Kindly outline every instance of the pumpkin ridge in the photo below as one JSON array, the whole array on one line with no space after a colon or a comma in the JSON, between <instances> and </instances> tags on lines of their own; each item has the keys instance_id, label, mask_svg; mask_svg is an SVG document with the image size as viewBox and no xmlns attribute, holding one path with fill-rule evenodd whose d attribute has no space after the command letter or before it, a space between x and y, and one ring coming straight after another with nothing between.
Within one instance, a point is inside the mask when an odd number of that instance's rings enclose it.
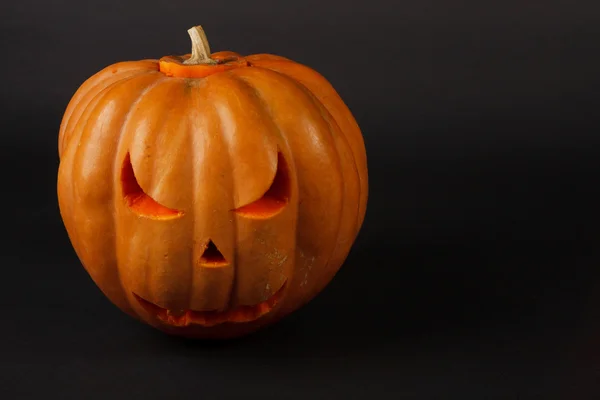
<instances>
[{"instance_id":1,"label":"pumpkin ridge","mask_svg":"<svg viewBox=\"0 0 600 400\"><path fill-rule=\"evenodd\" d=\"M60 154L63 154L68 146L72 141L74 137L73 135L78 129L79 123L86 114L87 111L88 115L91 115L90 105L93 109L100 100L99 96L103 93L102 97L115 87L122 83L143 75L147 73L147 71L141 71L139 72L134 72L130 74L112 82L101 89L85 102L82 101L75 105L75 109L65 128L64 132L61 138L61 149ZM86 128L87 120L81 130L80 128L80 134ZM74 117L75 111L78 111L81 110L76 117ZM88 93L88 94L92 94L92 88ZM101 86L98 83L94 88ZM81 135L79 135L79 140L81 140Z\"/></svg>"},{"instance_id":2,"label":"pumpkin ridge","mask_svg":"<svg viewBox=\"0 0 600 400\"><path fill-rule=\"evenodd\" d=\"M237 260L237 250L234 245L233 258L230 262L233 267L233 274L225 307L229 309L233 303L236 295L238 265ZM224 131L224 126L221 114L216 110L214 110L219 122L219 139L226 143L227 141ZM234 242L238 242L238 225L235 217L231 218L232 226L232 234L234 238ZM232 156L229 145L228 147L227 156L227 164L230 169L233 164ZM236 187L234 175L232 179L234 191Z\"/></svg>"},{"instance_id":3,"label":"pumpkin ridge","mask_svg":"<svg viewBox=\"0 0 600 400\"><path fill-rule=\"evenodd\" d=\"M192 226L193 243L202 243L209 239L215 241L213 227L207 229L207 223L196 221L204 216L196 209L201 195L205 201L213 202L219 200L211 194L211 198L207 200L203 191L211 189L202 177L206 171L200 172L207 164L215 160L215 149L224 150L218 159L224 171L231 171L233 160L230 150L230 146L226 138L225 129L221 114L216 108L213 96L219 96L207 89L207 85L202 85L191 92L191 100L188 105L191 110L188 115L190 146L196 150L191 151L192 171L192 200L194 216ZM221 306L225 309L229 308L232 303L235 290L237 265L235 243L237 243L237 221L228 214L228 232L221 235L221 242L216 244L221 246L224 240L230 242L224 247L232 247L231 253L228 254L221 249L231 271L231 276L227 282L222 281L221 285L228 285L227 292L223 297ZM193 267L191 270L188 307L192 308L196 300L192 294L202 291L202 285L205 285L209 278L203 274L196 271L197 268L203 268L200 261L204 247L194 245L191 254ZM225 187L235 188L232 175L224 183ZM212 122L214 131L207 130ZM201 154L203 159L198 160ZM208 82L209 78L204 82Z\"/></svg>"},{"instance_id":4,"label":"pumpkin ridge","mask_svg":"<svg viewBox=\"0 0 600 400\"><path fill-rule=\"evenodd\" d=\"M308 93L312 99L314 104L319 110L323 119L329 127L329 132L335 137L342 141L341 145L334 137L334 144L341 164L341 151L347 151L349 160L351 158L351 167L356 179L359 179L358 167L355 159L347 139L343 132L333 117L320 101L314 95L307 87ZM336 243L328 261L324 268L326 270L333 257L339 250L340 245L346 245L353 240L340 241L340 233L346 237L350 234L345 232L340 232L343 225L343 220L345 215L344 210L348 205L347 197L343 194L340 216L339 228ZM351 239L355 239L360 228L360 205L361 189L359 184L356 189L356 216L351 233ZM342 193L345 195L348 178L343 167L341 168L342 180ZM344 150L340 150L340 145L348 147ZM339 136L335 131L340 132Z\"/></svg>"},{"instance_id":5,"label":"pumpkin ridge","mask_svg":"<svg viewBox=\"0 0 600 400\"><path fill-rule=\"evenodd\" d=\"M233 171L235 172L237 167L244 165L244 161L240 156L247 152L243 150L242 143L245 147L254 142L261 142L265 146L257 146L256 151L261 152L263 158L272 161L274 177L277 158L277 141L272 133L278 128L270 123L270 114L263 106L254 89L238 78L234 72L242 69L235 69L207 78L207 81L216 86L228 87L227 93L219 91L210 95L217 98L211 103L221 105L215 108L222 128L219 134L227 144L227 154ZM259 185L251 188L242 179L252 178L253 174L246 173L244 177L234 172L233 193L235 209L241 205L249 203L260 196L268 189L270 182L262 180ZM230 118L236 116L236 112L243 112L251 108L258 116L260 130L255 130L237 133L246 123L242 118ZM223 97L229 96L229 93L235 93L238 88L240 93L236 94L236 101L242 101L241 97L250 100L246 105L232 103L223 106ZM256 192L257 195L244 198L239 194L245 186L248 191ZM250 161L255 157L244 156ZM263 127L265 123L269 127ZM247 140L250 136L253 140Z\"/></svg>"},{"instance_id":6,"label":"pumpkin ridge","mask_svg":"<svg viewBox=\"0 0 600 400\"><path fill-rule=\"evenodd\" d=\"M285 157L289 158L289 153L284 150L289 147L284 136L280 134L280 127L272 121L272 116L253 87L239 78L235 71L252 70L252 67L231 70L224 73L207 78L211 85L219 85L214 95L217 99L214 103L217 108L222 128L222 136L228 144L228 155L233 165L243 165L247 158L261 169L252 173L257 183L250 188L247 182L238 181L246 175L233 173L233 187L239 194L234 204L235 208L252 202L263 195L269 188L276 173L278 153L280 149ZM295 217L292 211L286 212L289 207L296 208L297 200L294 196L294 201L287 204L285 209L268 219L254 219L232 213L234 219L237 223L235 228L238 244L252 236L250 246L238 246L235 266L234 285L232 304L259 301L259 296L267 294L285 275L284 271L293 270L293 256L295 249ZM264 237L271 235L275 226L281 226L283 220L286 224L288 230L281 238L265 241ZM246 115L250 116L251 120L241 119ZM231 97L232 92L236 97Z\"/></svg>"},{"instance_id":7,"label":"pumpkin ridge","mask_svg":"<svg viewBox=\"0 0 600 400\"><path fill-rule=\"evenodd\" d=\"M104 103L101 103L109 93L120 84L130 80L137 76L143 75L140 73L131 76L124 80L120 80L113 82L95 95L93 97L87 104L83 105L84 109L79 119L74 126L73 131L77 136L71 136L70 141L66 145L73 144L73 140L76 138L77 140L75 144L81 143L83 139L89 135L88 126L92 120L89 117L95 113L97 108ZM72 169L76 170L81 156L79 152L74 155ZM73 191L72 195L74 199L78 197L77 190L79 186L71 185ZM84 116L82 126L78 126Z\"/></svg>"},{"instance_id":8,"label":"pumpkin ridge","mask_svg":"<svg viewBox=\"0 0 600 400\"><path fill-rule=\"evenodd\" d=\"M290 85L294 88L300 91L303 97L308 100L327 128L322 130L317 130L321 136L326 136L330 138L326 140L335 150L329 151L328 155L331 161L337 165L337 181L341 182L340 193L336 210L340 210L337 217L331 217L336 219L334 237L339 237L340 233L341 223L343 216L342 209L344 200L343 195L344 182L343 181L343 166L335 142L331 129L331 125L324 119L321 111L313 99L314 95L303 85L293 77L277 71L259 66L253 66L252 68L255 72L251 75L246 75L244 70L233 70L229 72L236 75L243 80L254 89L264 104L268 104L262 92L264 89L256 87L253 83L253 79L258 79L254 73L266 74L272 74ZM325 272L329 262L336 249L334 244L329 251L330 253L329 257L325 258L325 264L321 270ZM283 137L288 141L288 133L275 122ZM298 224L296 227L296 244L299 242L298 235L302 233L298 231ZM300 220L300 208L298 207L296 220ZM266 108L273 119L273 114L271 108ZM298 180L297 185L299 186L299 181L300 177L297 177ZM326 133L321 131L327 130ZM297 188L299 194L299 187ZM269 79L261 78L267 80Z\"/></svg>"},{"instance_id":9,"label":"pumpkin ridge","mask_svg":"<svg viewBox=\"0 0 600 400\"><path fill-rule=\"evenodd\" d=\"M340 129L350 146L358 171L364 168L364 174L358 173L361 190L359 201L359 220L357 234L365 217L366 207L368 199L368 169L366 155L364 148L364 140L357 122L345 103L331 84L323 75L309 67L284 57L262 54L257 54L247 57L254 67L266 69L285 75L307 88L323 105L340 127L345 126L348 130ZM313 90L304 82L314 81L315 89L319 88L319 93ZM320 100L321 96L334 103L328 106Z\"/></svg>"},{"instance_id":10,"label":"pumpkin ridge","mask_svg":"<svg viewBox=\"0 0 600 400\"><path fill-rule=\"evenodd\" d=\"M300 82L298 82L311 99L313 103L318 109L323 119L328 126L332 137L339 137L347 148L349 154L349 158L352 160L352 169L355 174L357 179L360 179L360 175L358 171L358 167L348 139L333 116L324 105L314 94L310 89ZM355 236L360 228L360 204L361 190L359 184L358 188L357 199L357 216L353 231ZM346 177L343 177L342 181L343 185L343 191L345 194ZM334 139L334 143L339 154L338 142ZM340 133L338 136L336 131ZM338 241L336 245L340 245Z\"/></svg>"},{"instance_id":11,"label":"pumpkin ridge","mask_svg":"<svg viewBox=\"0 0 600 400\"><path fill-rule=\"evenodd\" d=\"M326 131L330 135L332 143L336 150L334 152L339 171L339 181L341 182L341 186L338 211L339 210L336 224L335 243L328 256L322 269L322 273L326 272L333 257L336 252L339 245L339 239L341 231L344 214L344 206L345 200L344 196L346 184L344 168L335 137L335 133L332 128L331 124L325 116L323 112L324 106L304 84L293 77L277 71L270 70L272 73L279 74L287 78L302 91L318 111L321 118L328 128ZM351 157L354 167L356 168L354 157ZM344 136L342 131L342 136Z\"/></svg>"},{"instance_id":12,"label":"pumpkin ridge","mask_svg":"<svg viewBox=\"0 0 600 400\"><path fill-rule=\"evenodd\" d=\"M92 105L85 122L81 128L79 137L77 143L79 144L86 141L87 137L89 136L88 127L90 121L89 116L95 113L100 106L104 107L105 105L103 103L113 90L115 90L120 86L138 78L143 77L146 73L138 73L123 79L114 82L98 93L99 97L91 100L95 103L90 102L86 107L87 108ZM140 89L140 96L146 88L145 87ZM128 118L128 113L126 113L123 118L125 123L127 116ZM160 79L160 78L150 83L150 87L151 86ZM134 96L135 99L138 96ZM77 128L77 125L74 127Z\"/></svg>"},{"instance_id":13,"label":"pumpkin ridge","mask_svg":"<svg viewBox=\"0 0 600 400\"><path fill-rule=\"evenodd\" d=\"M114 161L111 166L111 175L115 177L115 171L119 171L119 175L118 179L120 182L120 173L118 156L123 140L125 128L127 126L133 112L142 99L153 89L154 89L167 79L159 75L158 79L151 84L142 89L131 103L127 111L124 116L118 135L117 143L115 147ZM117 214L114 209L114 202L120 200L120 190L113 190L113 201L111 204L112 223L115 241L114 246L117 253L119 248L117 231L118 233L118 221ZM120 266L117 261L115 268L119 283L125 296L128 295L127 290L123 281L122 274L120 270Z\"/></svg>"},{"instance_id":14,"label":"pumpkin ridge","mask_svg":"<svg viewBox=\"0 0 600 400\"><path fill-rule=\"evenodd\" d=\"M277 121L275 121L272 110L262 93L243 73L244 69L236 69L225 72L230 76L253 93L262 111L268 115L267 121L271 122L274 129L277 134L280 144L277 145L277 158L282 157L286 163L288 178L288 192L291 198L298 198L300 193L298 172L294 160L294 154L287 135ZM297 253L298 233L298 224L300 208L296 203L296 208L292 249L293 253ZM295 271L296 265L296 257L290 257L290 270ZM277 165L273 179L277 178L278 167ZM252 65L251 69L256 70L261 70L262 68L256 68ZM236 279L239 274L235 274Z\"/></svg>"},{"instance_id":15,"label":"pumpkin ridge","mask_svg":"<svg viewBox=\"0 0 600 400\"><path fill-rule=\"evenodd\" d=\"M150 130L153 133L149 136L153 139L152 141L153 146L156 146L156 143L161 136L161 134L164 134L163 130L169 119L168 115L164 116L166 117L161 118L157 126ZM142 187L140 182L140 186L145 193L148 193L155 183L154 181L156 169L156 157L152 157L153 162L151 168L152 172L150 175L150 180L151 181L147 182L146 188ZM168 77L162 77L158 83L157 81L157 87L163 83L168 82ZM146 94L150 92L150 90L139 97L137 103L142 101ZM127 152L131 153L132 149L128 147Z\"/></svg>"},{"instance_id":16,"label":"pumpkin ridge","mask_svg":"<svg viewBox=\"0 0 600 400\"><path fill-rule=\"evenodd\" d=\"M69 163L65 165L61 165L61 168L69 171L62 175L63 179L68 179L67 183L60 183L59 190L69 193L70 201L77 203L79 194L77 185L73 182L74 174L81 169L76 166L81 163L85 153L77 151L80 147L77 145L83 141L92 134L93 127L88 127L91 121L98 122L89 117L98 111L107 104L107 97L121 84L133 79L142 74L135 74L124 80L118 80L112 83L96 94L85 104L80 104L84 109L73 130L74 135L72 135L63 155L64 161ZM73 220L69 226L71 236L78 237L78 224ZM115 265L113 271L105 271L104 280L106 275L115 274L114 277L118 278L118 272ZM115 296L124 296L124 292L121 289L120 294L115 294ZM119 305L126 299L122 301L118 301ZM128 308L128 302L124 304ZM134 313L130 309L128 313ZM113 191L112 186L109 190ZM77 213L75 211L73 218ZM110 235L109 231L106 235ZM112 226L112 223L107 225Z\"/></svg>"},{"instance_id":17,"label":"pumpkin ridge","mask_svg":"<svg viewBox=\"0 0 600 400\"><path fill-rule=\"evenodd\" d=\"M341 138L350 151L353 170L360 181L360 175L354 153L345 132L340 128L337 120L327 109L323 103L305 84L284 72L261 66L257 66L253 65L254 68L258 68L270 71L288 78L297 85L303 91L304 91L319 111L323 119L330 128L329 130L332 136L335 135L332 123L334 123L337 127ZM357 214L357 220L354 229L356 235L360 229L361 222L360 224L361 216L359 211ZM276 59L277 62L294 64L299 65L299 64L287 59ZM361 190L359 185L358 202L357 207L360 209ZM344 178L341 182L345 182Z\"/></svg>"},{"instance_id":18,"label":"pumpkin ridge","mask_svg":"<svg viewBox=\"0 0 600 400\"><path fill-rule=\"evenodd\" d=\"M190 257L188 261L192 267L189 268L188 281L190 284L187 290L186 302L187 308L191 308L192 302L192 296L194 288L195 263L197 251L196 244L197 240L196 229L195 209L192 210L193 216L191 219L190 233L192 238L192 248L189 255ZM192 207L196 206L198 194L196 188L198 187L197 182L198 178L198 158L195 149L195 140L194 135L196 134L193 130L193 123L188 123L188 138L189 145L192 150L190 154L191 170L192 168L191 201ZM189 104L194 104L191 100Z\"/></svg>"},{"instance_id":19,"label":"pumpkin ridge","mask_svg":"<svg viewBox=\"0 0 600 400\"><path fill-rule=\"evenodd\" d=\"M290 162L285 158L289 157L292 159L292 152L287 137L283 133L281 128L277 123L273 122L272 125L280 140L285 145L286 155L281 152L281 146L277 143L277 165L271 181L266 191L257 198L245 204L236 207L233 211L238 213L243 209L261 200L267 193L271 191L273 185L276 184L278 178L286 180L284 184L288 187L283 189L288 192L283 196L289 198L292 190L290 173L292 172L290 168ZM267 121L273 121L272 111L268 103L264 98L258 89L242 76L232 71L225 72L250 91L251 91L258 102L260 107L268 116ZM270 213L266 213L265 218L270 218L278 211ZM279 170L283 163L283 170ZM298 192L298 187L293 191Z\"/></svg>"},{"instance_id":20,"label":"pumpkin ridge","mask_svg":"<svg viewBox=\"0 0 600 400\"><path fill-rule=\"evenodd\" d=\"M191 185L191 162L189 142L190 120L189 115L192 110L190 103L192 91L187 90L185 80L166 78L160 86L146 95L134 112L128 124L118 158L123 159L125 150L130 150L133 163L140 185L157 201L166 206L186 212L183 218L156 223L147 219L140 219L131 214L123 207L119 207L128 223L122 226L120 236L126 231L136 236L135 242L121 243L129 261L124 261L121 268L128 286L134 281L138 289L152 299L166 302L177 308L184 307L188 297L189 283L185 280L193 267L189 254L193 244L190 234L191 223L195 217L194 212L190 209ZM139 254L148 254L148 260L140 259ZM145 275L147 281L142 287Z\"/></svg>"},{"instance_id":21,"label":"pumpkin ridge","mask_svg":"<svg viewBox=\"0 0 600 400\"><path fill-rule=\"evenodd\" d=\"M74 96L70 101L63 117L59 130L59 157L64 151L66 137L67 133L73 131L88 105L96 95L111 85L122 80L139 74L152 72L153 70L137 68L130 68L120 71L113 75L106 75L109 68L114 68L119 65L124 64L130 64L135 65L136 62L124 62L114 64L102 70L85 81L81 88L77 90ZM93 82L90 87L83 87L89 82ZM94 78L99 79L94 83ZM86 100L89 95L90 97Z\"/></svg>"}]
</instances>

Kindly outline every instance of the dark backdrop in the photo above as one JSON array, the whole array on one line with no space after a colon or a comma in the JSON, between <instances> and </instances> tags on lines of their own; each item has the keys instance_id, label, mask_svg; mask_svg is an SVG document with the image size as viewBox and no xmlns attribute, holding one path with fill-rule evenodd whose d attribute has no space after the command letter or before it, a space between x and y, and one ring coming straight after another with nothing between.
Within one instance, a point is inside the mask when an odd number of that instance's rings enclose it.
<instances>
[{"instance_id":1,"label":"dark backdrop","mask_svg":"<svg viewBox=\"0 0 600 400\"><path fill-rule=\"evenodd\" d=\"M0 397L8 399L39 399L46 395L72 399L260 398L349 398L600 399L600 255L598 250L600 149L597 125L600 60L600 7L593 1L394 1L390 0L216 1L132 1L18 0L1 4L2 224L3 229L0 289ZM175 340L129 319L106 300L81 268L60 220L56 201L57 137L60 120L71 95L86 78L112 62L186 53L190 47L186 29L200 23L206 28L213 50L278 53L314 67L329 79L349 105L364 132L369 162L371 189L367 217L354 249L337 277L317 299L276 326L242 340L216 345Z\"/></svg>"}]
</instances>

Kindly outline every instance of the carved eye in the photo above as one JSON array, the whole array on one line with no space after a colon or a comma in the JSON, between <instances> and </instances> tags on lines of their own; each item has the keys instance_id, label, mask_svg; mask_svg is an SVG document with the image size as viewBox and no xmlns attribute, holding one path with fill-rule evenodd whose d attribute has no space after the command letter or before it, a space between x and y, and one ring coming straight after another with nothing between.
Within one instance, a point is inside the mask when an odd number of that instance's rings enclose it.
<instances>
[{"instance_id":1,"label":"carved eye","mask_svg":"<svg viewBox=\"0 0 600 400\"><path fill-rule=\"evenodd\" d=\"M240 207L234 210L237 214L248 218L257 219L265 219L273 217L281 211L289 201L290 193L290 187L289 170L284 157L281 153L278 153L277 168L274 178L268 190L257 200L249 204Z\"/></svg>"},{"instance_id":2,"label":"carved eye","mask_svg":"<svg viewBox=\"0 0 600 400\"><path fill-rule=\"evenodd\" d=\"M127 153L122 167L121 176L121 180L124 198L127 204L132 211L139 215L149 218L161 220L173 219L181 216L185 213L181 211L172 209L160 204L144 192L140 186L135 176L129 152Z\"/></svg>"}]
</instances>

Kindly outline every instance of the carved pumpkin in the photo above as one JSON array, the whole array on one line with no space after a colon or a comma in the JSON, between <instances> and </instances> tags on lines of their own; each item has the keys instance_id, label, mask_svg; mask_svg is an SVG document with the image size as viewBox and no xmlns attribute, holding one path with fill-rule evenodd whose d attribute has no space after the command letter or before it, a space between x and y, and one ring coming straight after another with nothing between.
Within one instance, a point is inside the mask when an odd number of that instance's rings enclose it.
<instances>
[{"instance_id":1,"label":"carved pumpkin","mask_svg":"<svg viewBox=\"0 0 600 400\"><path fill-rule=\"evenodd\" d=\"M294 311L318 294L330 281L345 260L364 219L367 199L367 165L362 135L352 115L332 86L314 70L283 57L261 54L244 57L232 52L211 53L201 27L189 29L193 47L191 55L118 63L105 68L84 82L70 101L60 126L59 147L60 163L57 188L61 215L74 249L91 278L113 303L130 315L168 333L197 338L223 338L245 335Z\"/></svg>"}]
</instances>

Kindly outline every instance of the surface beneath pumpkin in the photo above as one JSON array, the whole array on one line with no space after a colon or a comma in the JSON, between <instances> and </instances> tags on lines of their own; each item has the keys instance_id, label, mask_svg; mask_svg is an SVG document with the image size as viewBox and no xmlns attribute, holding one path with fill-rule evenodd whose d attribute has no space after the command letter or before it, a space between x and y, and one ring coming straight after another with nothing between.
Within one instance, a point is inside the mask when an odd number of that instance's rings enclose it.
<instances>
[{"instance_id":1,"label":"surface beneath pumpkin","mask_svg":"<svg viewBox=\"0 0 600 400\"><path fill-rule=\"evenodd\" d=\"M286 286L286 281L281 288L265 301L254 305L242 305L226 311L221 311L169 310L159 306L141 297L134 292L133 295L146 311L155 316L163 322L172 326L182 327L192 325L212 326L228 322L235 323L251 322L263 316L271 311L279 302Z\"/></svg>"}]
</instances>

